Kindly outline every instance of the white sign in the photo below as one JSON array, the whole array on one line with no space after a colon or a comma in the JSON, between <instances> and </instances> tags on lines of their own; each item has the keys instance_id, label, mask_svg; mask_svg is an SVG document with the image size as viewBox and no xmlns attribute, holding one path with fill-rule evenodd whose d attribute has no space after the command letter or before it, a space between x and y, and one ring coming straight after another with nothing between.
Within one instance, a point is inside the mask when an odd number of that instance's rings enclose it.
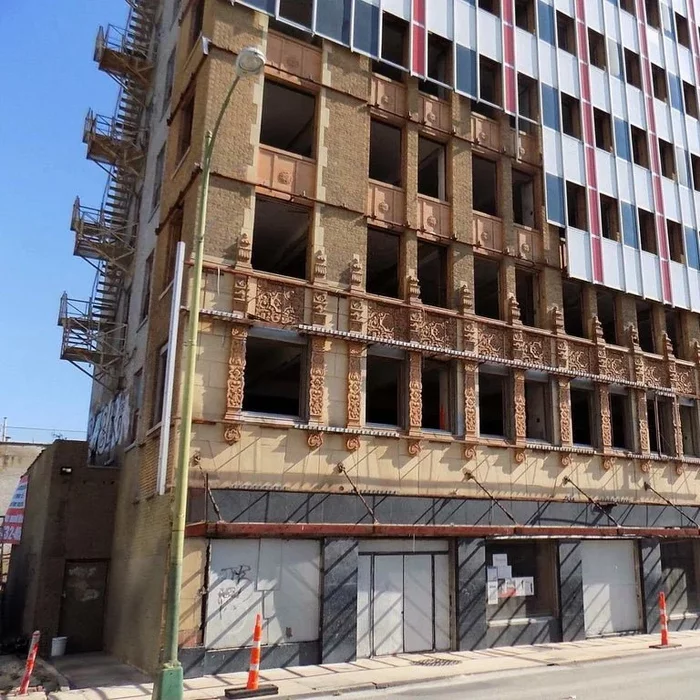
<instances>
[{"instance_id":1,"label":"white sign","mask_svg":"<svg viewBox=\"0 0 700 700\"><path fill-rule=\"evenodd\" d=\"M492 559L492 566L497 567L508 566L508 558L507 554L493 554Z\"/></svg>"},{"instance_id":2,"label":"white sign","mask_svg":"<svg viewBox=\"0 0 700 700\"><path fill-rule=\"evenodd\" d=\"M2 540L4 544L16 545L20 544L25 510L28 481L28 475L24 474L20 479L4 517L2 531Z\"/></svg>"},{"instance_id":3,"label":"white sign","mask_svg":"<svg viewBox=\"0 0 700 700\"><path fill-rule=\"evenodd\" d=\"M487 581L487 604L490 605L498 604L498 581Z\"/></svg>"}]
</instances>

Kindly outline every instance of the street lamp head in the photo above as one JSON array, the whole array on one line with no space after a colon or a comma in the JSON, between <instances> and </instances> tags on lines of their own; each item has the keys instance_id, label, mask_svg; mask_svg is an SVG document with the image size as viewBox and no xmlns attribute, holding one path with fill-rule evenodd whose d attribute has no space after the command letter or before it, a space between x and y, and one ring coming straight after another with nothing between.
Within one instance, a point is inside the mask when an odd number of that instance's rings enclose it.
<instances>
[{"instance_id":1,"label":"street lamp head","mask_svg":"<svg viewBox=\"0 0 700 700\"><path fill-rule=\"evenodd\" d=\"M265 54L259 48L250 46L242 49L237 57L235 66L238 77L253 77L257 75L263 70L265 63Z\"/></svg>"}]
</instances>

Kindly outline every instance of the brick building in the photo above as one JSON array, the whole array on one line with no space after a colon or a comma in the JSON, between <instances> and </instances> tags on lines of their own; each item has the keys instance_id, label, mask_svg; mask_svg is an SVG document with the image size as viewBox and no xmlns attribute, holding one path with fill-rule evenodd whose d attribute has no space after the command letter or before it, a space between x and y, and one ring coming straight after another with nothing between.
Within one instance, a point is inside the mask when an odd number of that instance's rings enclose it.
<instances>
[{"instance_id":1,"label":"brick building","mask_svg":"<svg viewBox=\"0 0 700 700\"><path fill-rule=\"evenodd\" d=\"M185 242L189 261L200 186L202 144L233 79L236 53L251 44L267 54L265 75L239 84L218 136L209 196L181 628L182 658L188 674L244 669L255 612L265 616L264 666L341 661L378 654L562 640L657 629L656 594L668 589L672 627L695 627L698 617L700 298L697 203L700 188L699 41L695 1L385 0L131 0L127 30L99 30L95 59L122 87L115 117L88 116L84 135L89 155L110 173L102 207L74 206L75 251L100 267L91 301L62 300L63 358L94 366L95 378L89 435L92 462L119 466L121 474L106 624L106 647L147 670L158 665L174 452L178 436L182 337L168 338L176 242ZM176 354L170 442L160 445L167 360ZM160 449L171 458L159 469Z\"/></svg>"}]
</instances>

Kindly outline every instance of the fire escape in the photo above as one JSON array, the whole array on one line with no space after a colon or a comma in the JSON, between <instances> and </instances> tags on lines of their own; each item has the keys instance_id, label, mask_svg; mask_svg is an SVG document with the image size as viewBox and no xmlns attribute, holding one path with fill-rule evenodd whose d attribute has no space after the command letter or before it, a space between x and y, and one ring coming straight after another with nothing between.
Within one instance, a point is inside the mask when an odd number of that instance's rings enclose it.
<instances>
[{"instance_id":1,"label":"fire escape","mask_svg":"<svg viewBox=\"0 0 700 700\"><path fill-rule=\"evenodd\" d=\"M150 46L158 0L127 0L130 6L126 28L100 27L97 35L94 58L100 68L116 81L120 87L116 111L113 117L100 116L89 111L85 119L83 140L87 147L87 157L103 167L108 177L100 208L85 207L76 197L71 218L71 229L75 235L74 254L84 259L97 270L90 299L85 300L71 299L65 292L61 299L58 323L63 328L61 357L87 372L81 365L92 365L94 378L99 381L119 367L124 351L126 320L118 318L118 308L124 282L134 252L138 211L131 211L138 183L141 177L147 148L147 131L142 122L153 69L150 57Z\"/></svg>"}]
</instances>

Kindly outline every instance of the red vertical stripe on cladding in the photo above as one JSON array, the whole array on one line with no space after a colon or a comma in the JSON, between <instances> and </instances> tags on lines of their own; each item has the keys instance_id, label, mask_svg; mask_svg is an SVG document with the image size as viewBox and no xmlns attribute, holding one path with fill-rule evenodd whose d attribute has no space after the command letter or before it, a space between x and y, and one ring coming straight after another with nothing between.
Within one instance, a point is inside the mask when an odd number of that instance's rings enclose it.
<instances>
[{"instance_id":1,"label":"red vertical stripe on cladding","mask_svg":"<svg viewBox=\"0 0 700 700\"><path fill-rule=\"evenodd\" d=\"M648 140L651 153L652 186L654 198L655 222L662 286L662 298L665 303L672 303L672 295L670 275L670 265L668 255L668 243L665 222L663 194L661 179L658 138L656 133L651 68L648 51L646 11L645 0L637 0L636 4L638 17L637 26L642 66L644 102L647 119Z\"/></svg>"},{"instance_id":2,"label":"red vertical stripe on cladding","mask_svg":"<svg viewBox=\"0 0 700 700\"><path fill-rule=\"evenodd\" d=\"M426 0L413 0L413 25L412 29L413 39L413 44L412 67L414 73L422 76L426 76L426 25Z\"/></svg>"},{"instance_id":3,"label":"red vertical stripe on cladding","mask_svg":"<svg viewBox=\"0 0 700 700\"><path fill-rule=\"evenodd\" d=\"M593 110L591 99L587 30L585 18L585 7L584 0L576 0L575 6L576 14L576 34L578 39L579 71L581 95L584 149L586 174L586 182L588 189L589 226L592 262L593 281L597 283L603 283L603 273L601 227L599 207L599 195L597 187L597 178L593 121Z\"/></svg>"},{"instance_id":4,"label":"red vertical stripe on cladding","mask_svg":"<svg viewBox=\"0 0 700 700\"><path fill-rule=\"evenodd\" d=\"M425 10L426 6L426 0L413 0L413 21L422 25L425 26L426 20L426 14Z\"/></svg>"},{"instance_id":5,"label":"red vertical stripe on cladding","mask_svg":"<svg viewBox=\"0 0 700 700\"><path fill-rule=\"evenodd\" d=\"M512 114L517 113L517 95L515 63L515 40L514 17L514 0L503 0L502 13L502 29L504 64L505 96L504 106L506 111Z\"/></svg>"}]
</instances>

